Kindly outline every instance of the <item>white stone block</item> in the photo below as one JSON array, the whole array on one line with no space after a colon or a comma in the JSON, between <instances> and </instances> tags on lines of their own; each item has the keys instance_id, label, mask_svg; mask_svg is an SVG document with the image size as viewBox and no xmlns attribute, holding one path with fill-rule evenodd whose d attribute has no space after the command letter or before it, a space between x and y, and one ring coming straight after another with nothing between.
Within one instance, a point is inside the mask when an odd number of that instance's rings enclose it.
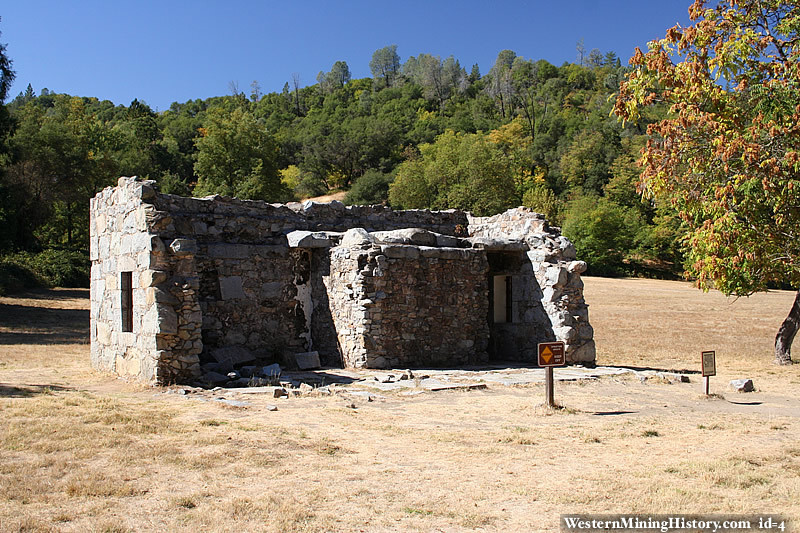
<instances>
[{"instance_id":1,"label":"white stone block","mask_svg":"<svg viewBox=\"0 0 800 533\"><path fill-rule=\"evenodd\" d=\"M124 234L120 239L119 253L124 254L130 254L133 250L132 251L133 235Z\"/></svg>"},{"instance_id":2,"label":"white stone block","mask_svg":"<svg viewBox=\"0 0 800 533\"><path fill-rule=\"evenodd\" d=\"M121 234L117 232L111 233L110 242L110 249L109 254L115 256L120 253L120 244Z\"/></svg>"},{"instance_id":3,"label":"white stone block","mask_svg":"<svg viewBox=\"0 0 800 533\"><path fill-rule=\"evenodd\" d=\"M559 266L554 265L554 266L548 268L546 274L547 284L557 287L561 287L567 282L568 276L567 269Z\"/></svg>"},{"instance_id":4,"label":"white stone block","mask_svg":"<svg viewBox=\"0 0 800 533\"><path fill-rule=\"evenodd\" d=\"M291 231L287 236L287 239L289 247L296 248L321 248L330 247L331 243L329 237L325 233L317 232L313 232L302 230Z\"/></svg>"},{"instance_id":5,"label":"white stone block","mask_svg":"<svg viewBox=\"0 0 800 533\"><path fill-rule=\"evenodd\" d=\"M137 229L137 211L132 211L134 212L127 213L124 218L121 226L121 230L125 233L134 233Z\"/></svg>"},{"instance_id":6,"label":"white stone block","mask_svg":"<svg viewBox=\"0 0 800 533\"><path fill-rule=\"evenodd\" d=\"M90 260L95 261L99 259L99 239L98 235L93 232L90 236L90 251L89 256Z\"/></svg>"},{"instance_id":7,"label":"white stone block","mask_svg":"<svg viewBox=\"0 0 800 533\"><path fill-rule=\"evenodd\" d=\"M129 255L124 255L119 257L117 264L118 271L133 271L137 270L137 262L135 258Z\"/></svg>"},{"instance_id":8,"label":"white stone block","mask_svg":"<svg viewBox=\"0 0 800 533\"><path fill-rule=\"evenodd\" d=\"M151 247L151 235L142 232L131 235L131 251L136 252L149 251Z\"/></svg>"},{"instance_id":9,"label":"white stone block","mask_svg":"<svg viewBox=\"0 0 800 533\"><path fill-rule=\"evenodd\" d=\"M139 278L141 287L152 287L166 281L168 275L166 271L152 270L148 269L141 272Z\"/></svg>"},{"instance_id":10,"label":"white stone block","mask_svg":"<svg viewBox=\"0 0 800 533\"><path fill-rule=\"evenodd\" d=\"M144 270L149 269L155 266L155 259L150 252L144 251L136 254L136 264L138 270Z\"/></svg>"},{"instance_id":11,"label":"white stone block","mask_svg":"<svg viewBox=\"0 0 800 533\"><path fill-rule=\"evenodd\" d=\"M559 299L562 293L563 292L559 289L551 286L547 286L543 291L542 300L546 302L553 302Z\"/></svg>"},{"instance_id":12,"label":"white stone block","mask_svg":"<svg viewBox=\"0 0 800 533\"><path fill-rule=\"evenodd\" d=\"M96 326L97 342L102 345L111 345L111 330L108 324L104 323L97 323Z\"/></svg>"},{"instance_id":13,"label":"white stone block","mask_svg":"<svg viewBox=\"0 0 800 533\"><path fill-rule=\"evenodd\" d=\"M110 237L107 235L100 235L98 238L98 258L105 259L109 257L110 253Z\"/></svg>"},{"instance_id":14,"label":"white stone block","mask_svg":"<svg viewBox=\"0 0 800 533\"><path fill-rule=\"evenodd\" d=\"M145 335L156 335L159 331L158 309L156 305L149 307L142 317L141 326L141 333Z\"/></svg>"},{"instance_id":15,"label":"white stone block","mask_svg":"<svg viewBox=\"0 0 800 533\"><path fill-rule=\"evenodd\" d=\"M346 231L341 240L340 246L345 247L359 247L371 244L372 243L372 239L369 233L363 228L353 228Z\"/></svg>"},{"instance_id":16,"label":"white stone block","mask_svg":"<svg viewBox=\"0 0 800 533\"><path fill-rule=\"evenodd\" d=\"M568 268L569 273L574 273L581 274L587 270L587 263L583 261L573 261L569 263Z\"/></svg>"}]
</instances>

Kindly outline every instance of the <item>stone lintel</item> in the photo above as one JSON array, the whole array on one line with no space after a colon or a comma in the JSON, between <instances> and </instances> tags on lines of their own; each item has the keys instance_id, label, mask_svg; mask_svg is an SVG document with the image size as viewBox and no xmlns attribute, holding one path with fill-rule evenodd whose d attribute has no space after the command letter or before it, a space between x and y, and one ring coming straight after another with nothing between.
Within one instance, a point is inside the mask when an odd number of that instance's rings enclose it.
<instances>
[{"instance_id":1,"label":"stone lintel","mask_svg":"<svg viewBox=\"0 0 800 533\"><path fill-rule=\"evenodd\" d=\"M331 236L325 232L314 232L303 230L296 230L287 234L287 239L289 247L294 248L327 248L332 247Z\"/></svg>"},{"instance_id":2,"label":"stone lintel","mask_svg":"<svg viewBox=\"0 0 800 533\"><path fill-rule=\"evenodd\" d=\"M466 240L472 244L472 248L485 250L488 251L528 251L528 246L523 241L512 239L495 239L480 237L473 237Z\"/></svg>"}]
</instances>

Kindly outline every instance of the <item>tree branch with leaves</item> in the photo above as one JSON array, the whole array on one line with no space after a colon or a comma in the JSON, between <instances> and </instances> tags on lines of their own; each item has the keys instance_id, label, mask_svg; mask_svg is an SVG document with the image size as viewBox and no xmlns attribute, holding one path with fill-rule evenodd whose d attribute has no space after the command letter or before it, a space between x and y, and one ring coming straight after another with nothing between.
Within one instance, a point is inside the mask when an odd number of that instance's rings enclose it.
<instances>
[{"instance_id":1,"label":"tree branch with leaves","mask_svg":"<svg viewBox=\"0 0 800 533\"><path fill-rule=\"evenodd\" d=\"M723 0L713 5L697 0L689 9L692 25L669 28L664 39L650 42L646 53L638 49L630 62L634 68L620 87L614 110L623 120L636 121L644 108L662 102L669 106L669 117L648 126L649 139L641 154L643 192L676 208L688 227L683 241L687 249L687 269L702 289L716 288L728 295L747 296L781 283L800 288L800 180L800 5L797 0ZM791 344L800 324L800 293L776 337L775 363L791 364Z\"/></svg>"}]
</instances>

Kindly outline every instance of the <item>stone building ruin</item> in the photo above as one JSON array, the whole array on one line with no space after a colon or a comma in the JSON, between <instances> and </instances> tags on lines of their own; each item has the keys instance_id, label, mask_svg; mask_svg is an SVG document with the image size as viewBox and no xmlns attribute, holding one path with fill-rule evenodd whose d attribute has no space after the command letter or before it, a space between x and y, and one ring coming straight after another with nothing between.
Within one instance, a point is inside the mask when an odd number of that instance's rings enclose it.
<instances>
[{"instance_id":1,"label":"stone building ruin","mask_svg":"<svg viewBox=\"0 0 800 533\"><path fill-rule=\"evenodd\" d=\"M393 210L384 206L345 206L339 202L278 205L220 197L188 198L158 193L153 182L122 177L116 187L104 189L91 200L91 356L94 367L158 384L198 380L204 363L244 364L255 360L291 366L311 354L324 366L354 368L461 367L499 361L537 362L537 343L561 339L567 344L567 362L594 364L595 348L580 276L587 266L576 259L574 246L540 215L522 207L491 217L474 217L462 211Z\"/></svg>"}]
</instances>

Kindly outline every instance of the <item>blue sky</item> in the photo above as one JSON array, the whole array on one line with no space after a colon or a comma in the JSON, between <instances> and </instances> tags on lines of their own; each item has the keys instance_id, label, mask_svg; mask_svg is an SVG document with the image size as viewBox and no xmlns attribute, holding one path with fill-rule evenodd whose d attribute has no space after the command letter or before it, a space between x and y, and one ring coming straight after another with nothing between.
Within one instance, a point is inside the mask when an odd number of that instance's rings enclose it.
<instances>
[{"instance_id":1,"label":"blue sky","mask_svg":"<svg viewBox=\"0 0 800 533\"><path fill-rule=\"evenodd\" d=\"M402 61L418 53L455 57L468 70L477 62L483 75L490 69L499 51L509 49L526 58L545 59L556 65L576 59L576 43L583 38L586 50L615 51L625 63L637 45L643 48L649 40L663 37L665 30L678 22L687 25L690 0L642 0L416 1L391 2L371 1L205 1L62 1L41 0L34 2L10 1L0 8L0 42L5 43L18 77L9 95L13 98L30 83L38 94L45 87L55 92L96 97L127 105L136 97L159 110L166 110L172 102L227 94L232 80L249 95L251 81L258 80L263 92L279 91L297 72L302 85L314 84L319 70L329 70L336 60L347 61L354 78L370 76L369 63L374 50L396 43Z\"/></svg>"}]
</instances>

